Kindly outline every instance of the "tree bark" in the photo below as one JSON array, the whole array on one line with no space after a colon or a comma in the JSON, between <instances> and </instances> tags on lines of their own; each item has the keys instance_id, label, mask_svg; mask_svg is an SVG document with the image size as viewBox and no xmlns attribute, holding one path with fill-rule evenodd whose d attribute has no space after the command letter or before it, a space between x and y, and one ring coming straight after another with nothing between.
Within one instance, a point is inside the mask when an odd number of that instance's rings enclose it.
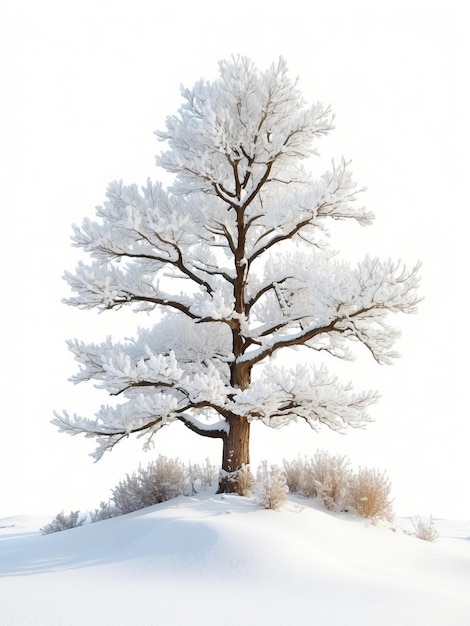
<instances>
[{"instance_id":1,"label":"tree bark","mask_svg":"<svg viewBox=\"0 0 470 626\"><path fill-rule=\"evenodd\" d=\"M237 472L245 465L250 464L249 451L250 424L245 416L231 414L226 417L229 426L229 430L223 441L222 469L219 481L218 493L232 493L237 492ZM247 275L246 244L247 227L245 223L245 207L239 206L237 210L237 245L234 255L236 277L233 283L233 288L235 311L241 316L245 316L246 298L245 292ZM240 319L234 319L232 325L232 341L234 360L231 366L231 386L236 389L244 390L250 387L252 366L238 360L244 353L246 348L246 341L241 328ZM238 175L237 167L235 163L234 168L236 194L239 201L241 196L241 185Z\"/></svg>"},{"instance_id":2,"label":"tree bark","mask_svg":"<svg viewBox=\"0 0 470 626\"><path fill-rule=\"evenodd\" d=\"M229 431L223 441L222 470L219 482L218 493L232 493L237 492L236 475L237 471L244 465L250 465L249 448L250 424L245 416L234 416L229 417Z\"/></svg>"}]
</instances>

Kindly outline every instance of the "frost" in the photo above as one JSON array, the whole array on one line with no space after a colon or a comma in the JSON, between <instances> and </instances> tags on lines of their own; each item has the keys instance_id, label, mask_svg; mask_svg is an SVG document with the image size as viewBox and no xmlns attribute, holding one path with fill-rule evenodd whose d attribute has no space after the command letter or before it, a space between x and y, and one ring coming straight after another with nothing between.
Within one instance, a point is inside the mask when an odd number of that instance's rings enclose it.
<instances>
[{"instance_id":1,"label":"frost","mask_svg":"<svg viewBox=\"0 0 470 626\"><path fill-rule=\"evenodd\" d=\"M316 429L323 424L336 431L344 431L348 426L357 427L364 426L370 419L365 409L377 400L377 394L372 392L354 393L349 385L343 385L323 367L318 369L311 365L298 365L294 368L288 369L269 364L264 369L262 377L252 383L249 389L238 391L234 398L234 411L239 414L248 416L250 420L259 420L271 427L278 428L298 419L304 419L312 428Z\"/></svg>"}]
</instances>

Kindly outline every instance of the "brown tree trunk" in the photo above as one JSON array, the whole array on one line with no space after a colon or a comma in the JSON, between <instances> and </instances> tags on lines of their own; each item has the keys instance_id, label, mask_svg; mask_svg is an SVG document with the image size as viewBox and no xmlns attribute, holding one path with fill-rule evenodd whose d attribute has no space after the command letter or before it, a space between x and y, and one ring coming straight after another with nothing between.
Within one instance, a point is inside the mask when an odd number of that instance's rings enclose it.
<instances>
[{"instance_id":1,"label":"brown tree trunk","mask_svg":"<svg viewBox=\"0 0 470 626\"><path fill-rule=\"evenodd\" d=\"M219 481L218 493L237 493L237 472L245 465L249 465L249 447L250 425L246 417L232 414L226 417L229 427L228 433L223 439L222 471ZM244 223L243 211L240 207L237 215L238 227L238 247L235 255L236 277L234 284L235 309L240 315L244 314L245 304L246 259L244 261L246 234L246 229ZM243 355L246 347L246 341L241 329L240 320L234 320L232 327L232 337L233 353L235 358L231 366L231 384L234 388L244 390L249 387L251 380L251 367L245 363L237 361L239 357ZM240 188L236 193L240 194Z\"/></svg>"},{"instance_id":2,"label":"brown tree trunk","mask_svg":"<svg viewBox=\"0 0 470 626\"><path fill-rule=\"evenodd\" d=\"M233 493L237 491L236 476L236 472L244 465L249 465L250 460L249 455L249 446L250 424L246 418L242 416L232 416L229 420L229 431L227 435L223 440L222 472L219 482L218 493Z\"/></svg>"}]
</instances>

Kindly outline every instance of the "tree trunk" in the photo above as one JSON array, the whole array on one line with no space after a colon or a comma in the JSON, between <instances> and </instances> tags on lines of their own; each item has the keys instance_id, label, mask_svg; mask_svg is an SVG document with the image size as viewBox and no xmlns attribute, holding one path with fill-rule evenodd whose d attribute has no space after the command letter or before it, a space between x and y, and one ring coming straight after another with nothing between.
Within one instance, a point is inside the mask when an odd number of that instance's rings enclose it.
<instances>
[{"instance_id":1,"label":"tree trunk","mask_svg":"<svg viewBox=\"0 0 470 626\"><path fill-rule=\"evenodd\" d=\"M246 418L241 416L234 416L229 419L229 431L227 435L223 440L222 470L219 482L218 493L237 493L236 472L244 465L249 465L249 446L250 424Z\"/></svg>"},{"instance_id":2,"label":"tree trunk","mask_svg":"<svg viewBox=\"0 0 470 626\"><path fill-rule=\"evenodd\" d=\"M237 472L245 465L249 465L249 446L250 424L245 416L231 414L226 417L229 427L228 433L223 439L222 469L219 481L218 493L237 493ZM232 387L243 390L249 387L251 380L251 366L237 360L245 351L245 339L241 330L240 322L238 319L232 327L232 336L234 360L231 366L231 383ZM235 308L238 313L243 314L244 308L244 284L245 268L241 261L243 257L245 236L243 228L239 226L239 250L236 256L237 278L234 285Z\"/></svg>"}]
</instances>

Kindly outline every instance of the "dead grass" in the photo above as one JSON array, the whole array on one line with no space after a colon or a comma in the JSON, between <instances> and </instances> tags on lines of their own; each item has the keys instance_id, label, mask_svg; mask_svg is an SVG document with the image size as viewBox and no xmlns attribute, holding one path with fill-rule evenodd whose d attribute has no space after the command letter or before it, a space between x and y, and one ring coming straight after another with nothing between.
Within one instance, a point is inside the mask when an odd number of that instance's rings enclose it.
<instances>
[{"instance_id":1,"label":"dead grass","mask_svg":"<svg viewBox=\"0 0 470 626\"><path fill-rule=\"evenodd\" d=\"M360 468L358 472L352 477L350 485L350 506L360 515L369 518L374 518L383 519L389 521L393 521L393 515L392 502L390 498L391 485L385 473L376 469Z\"/></svg>"}]
</instances>

